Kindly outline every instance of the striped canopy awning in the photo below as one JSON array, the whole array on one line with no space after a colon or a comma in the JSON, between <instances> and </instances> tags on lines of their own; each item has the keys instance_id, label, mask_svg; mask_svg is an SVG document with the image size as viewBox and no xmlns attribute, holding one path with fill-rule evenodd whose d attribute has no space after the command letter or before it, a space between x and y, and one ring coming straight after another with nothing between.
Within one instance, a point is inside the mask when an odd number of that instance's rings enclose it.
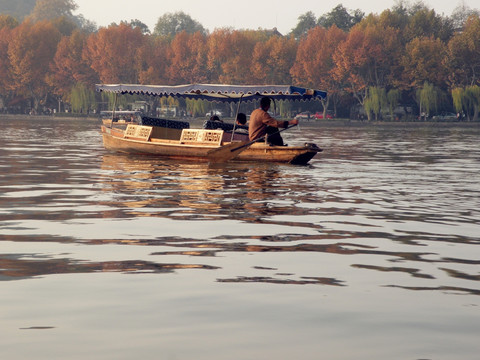
<instances>
[{"instance_id":1,"label":"striped canopy awning","mask_svg":"<svg viewBox=\"0 0 480 360\"><path fill-rule=\"evenodd\" d=\"M200 84L192 84L173 86L151 85L125 84L96 84L96 90L100 92L108 92L122 94L135 94L164 97L171 96L192 99L201 99L213 101L230 102L247 101L257 99L266 96L276 100L282 100L305 101L326 98L327 94L325 91L310 89L288 85L256 85L252 86L244 85Z\"/></svg>"}]
</instances>

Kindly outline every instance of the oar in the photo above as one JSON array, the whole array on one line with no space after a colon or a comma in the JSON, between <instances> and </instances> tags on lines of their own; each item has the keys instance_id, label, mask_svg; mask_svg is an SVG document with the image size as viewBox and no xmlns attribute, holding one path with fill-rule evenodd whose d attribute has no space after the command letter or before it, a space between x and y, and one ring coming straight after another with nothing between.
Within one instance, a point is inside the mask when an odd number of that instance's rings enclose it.
<instances>
[{"instance_id":1,"label":"oar","mask_svg":"<svg viewBox=\"0 0 480 360\"><path fill-rule=\"evenodd\" d=\"M232 159L252 145L254 143L265 138L267 136L273 134L267 134L252 141L246 142L233 142L216 149L210 150L207 154L208 158L210 162L224 162L228 161ZM288 127L277 131L274 134L280 133L281 132L292 128L296 126L296 124Z\"/></svg>"}]
</instances>

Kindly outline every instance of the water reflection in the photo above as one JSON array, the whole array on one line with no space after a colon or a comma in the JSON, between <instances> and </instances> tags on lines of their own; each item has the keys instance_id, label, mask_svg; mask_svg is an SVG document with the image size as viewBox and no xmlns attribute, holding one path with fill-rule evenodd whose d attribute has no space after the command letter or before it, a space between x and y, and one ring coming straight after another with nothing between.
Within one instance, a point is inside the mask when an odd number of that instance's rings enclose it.
<instances>
[{"instance_id":1,"label":"water reflection","mask_svg":"<svg viewBox=\"0 0 480 360\"><path fill-rule=\"evenodd\" d=\"M26 126L13 136L8 126L2 136L1 167L10 169L0 181L0 241L13 244L63 244L65 251L48 253L13 251L0 254L0 275L3 280L27 278L52 274L111 272L134 273L170 273L187 269L215 270L217 282L351 286L355 277L374 277L376 285L413 290L438 290L455 289L460 292L478 295L478 259L473 255L480 242L478 199L480 193L478 129L436 129L342 128L305 129L294 135L302 142L317 142L326 150L306 167L270 164L209 164L110 154L103 150L97 132L89 124L63 125L56 123L34 127ZM117 259L96 259L97 246L115 246ZM229 260L237 261L247 253L256 261L246 269L232 270ZM128 249L137 252L148 248L133 260L127 255ZM325 259L331 264L327 269L319 266ZM203 259L192 264L191 259Z\"/></svg>"},{"instance_id":2,"label":"water reflection","mask_svg":"<svg viewBox=\"0 0 480 360\"><path fill-rule=\"evenodd\" d=\"M144 261L115 261L93 262L80 261L66 258L62 259L50 259L45 255L35 256L28 254L11 254L6 257L0 255L0 280L16 280L48 275L57 274L89 273L102 272L120 272L129 274L144 273L172 273L176 270L181 269L196 269L213 270L217 267L197 264L162 264Z\"/></svg>"},{"instance_id":3,"label":"water reflection","mask_svg":"<svg viewBox=\"0 0 480 360\"><path fill-rule=\"evenodd\" d=\"M231 218L242 218L246 214L254 213L256 219L260 216L286 212L287 206L278 208L268 204L283 196L291 189L283 187L280 172L277 165L257 164L253 167L249 167L244 164L205 164L187 163L179 164L171 161L161 162L154 162L150 159L125 157L114 155L107 155L103 157L102 169L108 173L108 181L104 183L106 192L113 192L121 194L125 197L125 202L115 198L115 203L102 203L103 205L124 206L131 208L148 208L149 212L142 211L130 214L138 216L150 216L157 214L159 209L172 208L176 211L176 216L194 216L198 219L220 215L227 216ZM115 181L110 180L111 175L115 176Z\"/></svg>"}]
</instances>

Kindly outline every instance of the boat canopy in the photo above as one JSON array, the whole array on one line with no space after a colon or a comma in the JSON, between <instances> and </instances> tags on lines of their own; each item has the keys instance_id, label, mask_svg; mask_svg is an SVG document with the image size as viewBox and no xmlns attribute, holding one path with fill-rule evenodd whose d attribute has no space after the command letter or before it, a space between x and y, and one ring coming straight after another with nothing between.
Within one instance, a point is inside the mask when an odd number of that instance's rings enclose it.
<instances>
[{"instance_id":1,"label":"boat canopy","mask_svg":"<svg viewBox=\"0 0 480 360\"><path fill-rule=\"evenodd\" d=\"M177 97L191 99L200 99L212 101L227 102L234 102L255 100L265 96L271 97L273 99L280 100L306 101L326 98L327 94L325 91L310 89L287 85L256 85L252 86L244 85L200 84L192 84L173 86L149 85L127 84L96 84L96 90L100 92L108 92L120 94L134 94L165 97Z\"/></svg>"}]
</instances>

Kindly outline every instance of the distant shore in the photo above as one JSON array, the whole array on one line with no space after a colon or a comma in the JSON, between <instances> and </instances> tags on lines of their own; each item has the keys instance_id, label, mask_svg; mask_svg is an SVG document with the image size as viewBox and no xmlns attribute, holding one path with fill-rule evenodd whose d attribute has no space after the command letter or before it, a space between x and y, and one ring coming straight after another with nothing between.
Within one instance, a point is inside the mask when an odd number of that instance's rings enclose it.
<instances>
[{"instance_id":1,"label":"distant shore","mask_svg":"<svg viewBox=\"0 0 480 360\"><path fill-rule=\"evenodd\" d=\"M341 118L337 119L300 121L300 126L366 126L379 125L392 126L397 125L428 126L450 126L454 125L471 127L469 126L480 126L480 121L437 121L433 120L421 121L367 121ZM52 120L64 120L71 121L76 120L99 121L101 120L100 115L66 115L68 114L42 115L16 114L0 114L0 120L29 119L33 121ZM196 118L176 119L175 120L187 121L194 127L202 127L203 122L207 119L200 117ZM226 122L232 122L233 119L226 118Z\"/></svg>"},{"instance_id":2,"label":"distant shore","mask_svg":"<svg viewBox=\"0 0 480 360\"><path fill-rule=\"evenodd\" d=\"M19 114L0 114L0 121L3 119L31 119L36 121L39 120L75 120L82 119L91 121L94 120L100 120L100 115L91 116L93 115L64 115L66 114L58 115L41 115Z\"/></svg>"}]
</instances>

